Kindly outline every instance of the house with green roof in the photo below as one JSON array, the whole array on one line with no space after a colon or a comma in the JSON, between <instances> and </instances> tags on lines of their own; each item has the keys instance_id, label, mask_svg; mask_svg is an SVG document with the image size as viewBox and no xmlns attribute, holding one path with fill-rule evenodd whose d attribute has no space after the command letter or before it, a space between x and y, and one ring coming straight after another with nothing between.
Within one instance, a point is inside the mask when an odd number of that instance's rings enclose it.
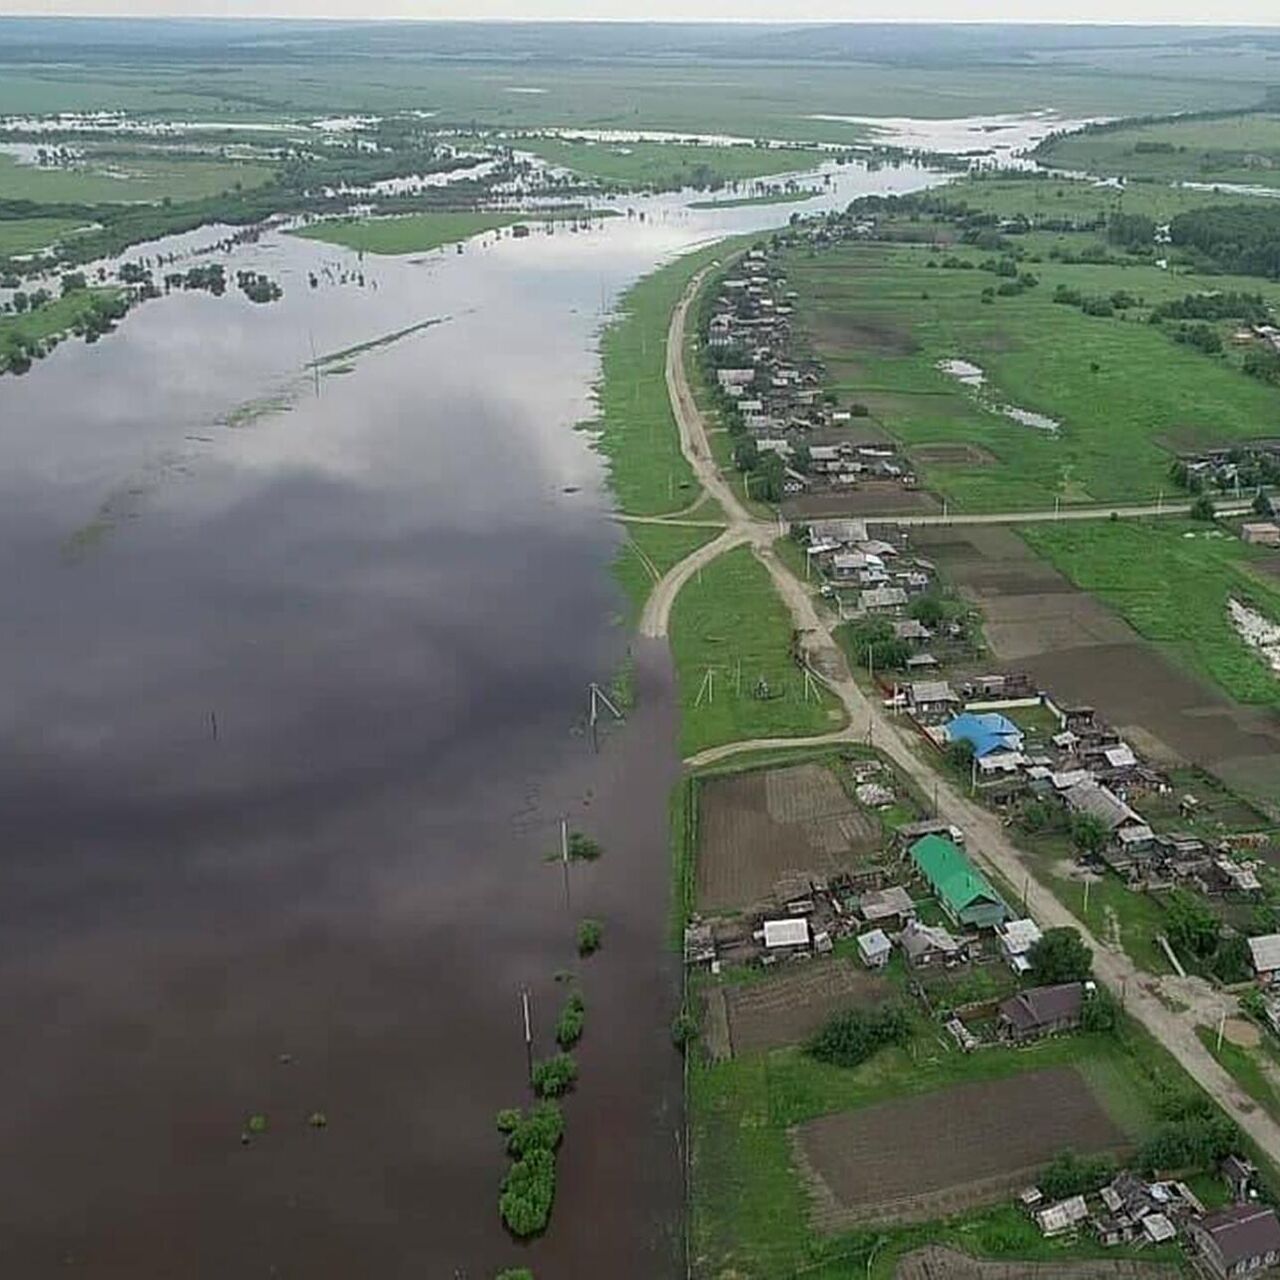
<instances>
[{"instance_id":1,"label":"house with green roof","mask_svg":"<svg viewBox=\"0 0 1280 1280\"><path fill-rule=\"evenodd\" d=\"M930 834L910 845L909 855L912 862L935 894L947 915L958 925L977 928L992 928L1004 922L1010 915L1007 905L984 875L974 867L961 849L943 836Z\"/></svg>"}]
</instances>

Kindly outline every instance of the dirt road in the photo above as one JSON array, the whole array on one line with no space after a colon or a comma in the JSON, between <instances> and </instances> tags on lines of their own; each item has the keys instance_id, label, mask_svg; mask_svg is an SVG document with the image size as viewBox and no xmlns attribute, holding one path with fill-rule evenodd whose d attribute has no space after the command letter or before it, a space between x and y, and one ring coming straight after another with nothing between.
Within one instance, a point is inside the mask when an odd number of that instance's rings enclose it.
<instances>
[{"instance_id":1,"label":"dirt road","mask_svg":"<svg viewBox=\"0 0 1280 1280\"><path fill-rule=\"evenodd\" d=\"M688 384L684 360L686 316L703 277L696 276L673 313L667 340L666 380L683 450L700 482L721 504L728 524L724 533L673 568L659 581L644 611L641 628L646 636L666 635L672 604L682 584L698 569L732 546L750 545L765 566L792 615L807 659L840 699L850 719L843 731L810 739L775 739L732 744L704 752L685 763L696 765L763 748L860 740L878 747L927 795L935 795L938 816L966 831L969 849L1025 897L1029 913L1044 927L1070 926L1078 930L1094 952L1096 976L1276 1163L1280 1163L1280 1125L1264 1112L1214 1060L1196 1036L1196 1010L1177 1014L1159 995L1183 999L1174 980L1158 979L1139 970L1123 952L1100 942L1035 876L998 817L963 794L931 767L916 738L910 738L879 704L864 695L851 676L828 619L820 614L814 596L773 552L776 526L753 519L720 473L710 449L704 421Z\"/></svg>"}]
</instances>

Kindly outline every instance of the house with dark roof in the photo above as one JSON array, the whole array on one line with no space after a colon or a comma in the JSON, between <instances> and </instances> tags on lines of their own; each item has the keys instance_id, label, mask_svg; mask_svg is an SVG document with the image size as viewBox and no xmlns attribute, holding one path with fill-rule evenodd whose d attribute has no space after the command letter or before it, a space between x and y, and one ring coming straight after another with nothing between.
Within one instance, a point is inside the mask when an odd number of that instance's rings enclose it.
<instances>
[{"instance_id":1,"label":"house with dark roof","mask_svg":"<svg viewBox=\"0 0 1280 1280\"><path fill-rule=\"evenodd\" d=\"M1280 1261L1280 1224L1273 1210L1256 1203L1247 1203L1228 1207L1189 1224L1189 1231L1203 1262L1211 1272L1222 1280L1252 1275Z\"/></svg>"},{"instance_id":2,"label":"house with dark roof","mask_svg":"<svg viewBox=\"0 0 1280 1280\"><path fill-rule=\"evenodd\" d=\"M1077 1029L1081 1023L1084 999L1083 983L1075 982L1027 989L1002 1002L998 1008L1001 1036L1021 1044L1057 1032Z\"/></svg>"},{"instance_id":3,"label":"house with dark roof","mask_svg":"<svg viewBox=\"0 0 1280 1280\"><path fill-rule=\"evenodd\" d=\"M910 846L909 855L912 862L925 880L952 921L961 926L994 928L1008 918L1010 913L1006 904L984 875L974 867L964 853L947 838L934 834L923 837Z\"/></svg>"}]
</instances>

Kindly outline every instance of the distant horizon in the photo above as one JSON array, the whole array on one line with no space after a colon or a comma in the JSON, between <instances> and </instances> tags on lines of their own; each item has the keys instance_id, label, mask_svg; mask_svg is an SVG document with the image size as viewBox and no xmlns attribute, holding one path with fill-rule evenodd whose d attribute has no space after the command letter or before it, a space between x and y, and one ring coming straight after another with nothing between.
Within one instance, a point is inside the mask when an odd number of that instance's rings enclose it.
<instances>
[{"instance_id":1,"label":"distant horizon","mask_svg":"<svg viewBox=\"0 0 1280 1280\"><path fill-rule=\"evenodd\" d=\"M1143 28L1201 30L1280 30L1280 17L1270 0L1243 0L1227 13L1205 18L1201 6L1188 0L1129 0L1125 16L1102 15L1113 6L1106 0L1080 0L1069 17L1057 14L1055 0L1023 0L1050 11L1010 17L996 0L958 0L965 12L956 13L956 3L945 6L946 14L930 11L937 0L898 0L892 13L872 11L853 16L834 11L844 7L844 0L809 0L793 6L800 12L770 12L777 0L702 0L705 9L692 15L680 0L651 0L643 13L630 11L632 0L527 0L524 9L545 5L546 12L514 14L500 11L509 0L471 0L463 12L448 1L426 5L414 0L384 0L378 12L369 12L355 0L276 0L275 10L265 13L255 0L225 0L213 5L194 0L47 0L42 4L11 5L0 0L0 19L240 22L318 22L331 23L410 22L428 24L488 23L514 25L785 26L942 26ZM606 5L618 11L600 13Z\"/></svg>"}]
</instances>

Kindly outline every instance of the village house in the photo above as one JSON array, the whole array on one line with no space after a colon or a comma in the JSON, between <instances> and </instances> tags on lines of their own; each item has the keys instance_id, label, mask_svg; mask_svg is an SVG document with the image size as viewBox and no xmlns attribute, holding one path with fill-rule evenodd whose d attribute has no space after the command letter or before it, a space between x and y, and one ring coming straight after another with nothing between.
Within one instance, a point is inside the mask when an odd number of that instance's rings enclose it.
<instances>
[{"instance_id":1,"label":"village house","mask_svg":"<svg viewBox=\"0 0 1280 1280\"><path fill-rule=\"evenodd\" d=\"M937 964L952 965L962 960L965 954L963 944L941 926L927 926L912 919L898 938L909 966L919 968Z\"/></svg>"},{"instance_id":2,"label":"village house","mask_svg":"<svg viewBox=\"0 0 1280 1280\"><path fill-rule=\"evenodd\" d=\"M1200 1257L1212 1274L1223 1280L1252 1275L1280 1261L1280 1224L1273 1210L1258 1204L1241 1204L1228 1207L1189 1224L1189 1231Z\"/></svg>"},{"instance_id":3,"label":"village house","mask_svg":"<svg viewBox=\"0 0 1280 1280\"><path fill-rule=\"evenodd\" d=\"M1017 1043L1024 1043L1047 1035L1078 1028L1081 1022L1084 1000L1084 985L1076 982L1027 989L1002 1002L998 1009L1001 1036Z\"/></svg>"},{"instance_id":4,"label":"village house","mask_svg":"<svg viewBox=\"0 0 1280 1280\"><path fill-rule=\"evenodd\" d=\"M909 853L910 859L935 895L946 914L959 926L973 928L996 927L1009 915L1008 907L984 875L973 866L963 852L949 840L939 835L928 835L911 846Z\"/></svg>"},{"instance_id":5,"label":"village house","mask_svg":"<svg viewBox=\"0 0 1280 1280\"><path fill-rule=\"evenodd\" d=\"M883 612L895 610L904 607L907 603L907 594L902 588L890 586L878 586L862 591L860 599L861 608L867 612Z\"/></svg>"},{"instance_id":6,"label":"village house","mask_svg":"<svg viewBox=\"0 0 1280 1280\"><path fill-rule=\"evenodd\" d=\"M912 711L919 717L932 717L950 713L960 700L947 681L937 680L913 682L907 686L907 702Z\"/></svg>"},{"instance_id":7,"label":"village house","mask_svg":"<svg viewBox=\"0 0 1280 1280\"><path fill-rule=\"evenodd\" d=\"M1021 753L1025 738L1017 725L999 713L978 713L964 712L947 723L945 731L948 742L969 742L977 759L981 760L995 753Z\"/></svg>"}]
</instances>

